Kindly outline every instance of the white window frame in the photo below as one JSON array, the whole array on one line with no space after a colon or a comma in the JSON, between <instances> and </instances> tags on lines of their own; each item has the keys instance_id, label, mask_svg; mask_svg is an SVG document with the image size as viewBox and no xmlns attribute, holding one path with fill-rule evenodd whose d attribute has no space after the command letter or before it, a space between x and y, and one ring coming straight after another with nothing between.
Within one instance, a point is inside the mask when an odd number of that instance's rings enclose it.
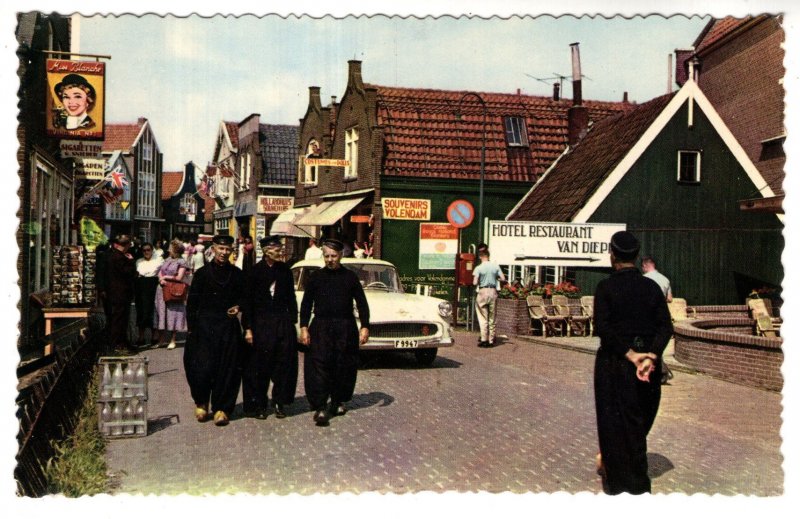
<instances>
[{"instance_id":1,"label":"white window frame","mask_svg":"<svg viewBox=\"0 0 800 519\"><path fill-rule=\"evenodd\" d=\"M318 166L312 166L305 164L305 158L313 158L312 154L299 157L299 167L302 172L300 176L302 180L302 184L306 186L317 186L319 177L318 174Z\"/></svg>"},{"instance_id":2,"label":"white window frame","mask_svg":"<svg viewBox=\"0 0 800 519\"><path fill-rule=\"evenodd\" d=\"M699 184L701 180L701 164L702 158L700 150L678 150L677 155L677 182L685 184ZM694 155L696 159L693 178L683 178L681 173L683 168L683 155Z\"/></svg>"},{"instance_id":3,"label":"white window frame","mask_svg":"<svg viewBox=\"0 0 800 519\"><path fill-rule=\"evenodd\" d=\"M345 130L345 160L349 161L349 165L344 168L344 179L354 179L358 177L358 149L359 133L356 127Z\"/></svg>"},{"instance_id":4,"label":"white window frame","mask_svg":"<svg viewBox=\"0 0 800 519\"><path fill-rule=\"evenodd\" d=\"M160 196L156 198L156 188L157 184L154 158L156 151L154 144L151 141L151 134L146 131L142 137L141 152L141 164L136 173L137 183L137 204L136 215L140 217L149 217L153 218L157 217L157 199L160 203Z\"/></svg>"},{"instance_id":5,"label":"white window frame","mask_svg":"<svg viewBox=\"0 0 800 519\"><path fill-rule=\"evenodd\" d=\"M525 118L518 116L506 116L504 119L504 127L506 138L506 142L508 146L528 146L529 144L527 133L527 127Z\"/></svg>"}]
</instances>

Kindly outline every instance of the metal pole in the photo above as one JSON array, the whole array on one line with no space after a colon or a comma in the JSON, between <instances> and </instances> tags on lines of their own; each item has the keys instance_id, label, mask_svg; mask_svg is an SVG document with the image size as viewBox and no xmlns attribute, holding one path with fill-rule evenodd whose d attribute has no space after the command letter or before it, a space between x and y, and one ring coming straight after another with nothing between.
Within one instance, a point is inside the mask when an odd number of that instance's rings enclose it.
<instances>
[{"instance_id":1,"label":"metal pole","mask_svg":"<svg viewBox=\"0 0 800 519\"><path fill-rule=\"evenodd\" d=\"M460 113L462 101L468 96L474 96L480 102L483 111L482 130L482 141L480 169L479 192L478 217L478 230L479 232L478 239L479 244L483 242L483 209L484 189L485 167L486 146L487 136L487 130L486 126L487 122L488 111L486 103L482 96L474 92L466 92L461 97L459 101L459 111Z\"/></svg>"}]
</instances>

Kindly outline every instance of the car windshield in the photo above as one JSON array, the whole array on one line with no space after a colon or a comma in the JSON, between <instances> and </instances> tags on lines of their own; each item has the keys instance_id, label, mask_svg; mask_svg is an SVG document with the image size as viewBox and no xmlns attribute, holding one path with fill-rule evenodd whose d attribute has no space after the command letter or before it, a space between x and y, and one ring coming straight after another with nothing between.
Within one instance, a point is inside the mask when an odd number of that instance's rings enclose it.
<instances>
[{"instance_id":1,"label":"car windshield","mask_svg":"<svg viewBox=\"0 0 800 519\"><path fill-rule=\"evenodd\" d=\"M399 281L396 269L390 265L366 263L348 263L341 265L355 272L365 290L377 290L393 292L403 292L401 285ZM306 266L301 269L294 269L294 273L297 290L303 290L312 272L321 268L316 266Z\"/></svg>"}]
</instances>

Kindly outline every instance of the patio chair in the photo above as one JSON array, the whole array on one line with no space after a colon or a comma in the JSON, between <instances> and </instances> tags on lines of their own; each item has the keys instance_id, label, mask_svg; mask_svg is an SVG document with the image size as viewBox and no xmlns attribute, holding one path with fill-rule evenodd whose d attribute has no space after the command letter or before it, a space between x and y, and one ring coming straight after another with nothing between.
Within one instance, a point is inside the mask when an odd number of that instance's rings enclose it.
<instances>
[{"instance_id":1,"label":"patio chair","mask_svg":"<svg viewBox=\"0 0 800 519\"><path fill-rule=\"evenodd\" d=\"M552 305L545 304L544 300L542 296L530 295L526 298L531 319L531 326L530 331L533 332L533 323L538 320L541 324L543 337L547 337L549 332L551 336L556 335L563 336L567 325L567 318L559 314L557 309Z\"/></svg>"},{"instance_id":2,"label":"patio chair","mask_svg":"<svg viewBox=\"0 0 800 519\"><path fill-rule=\"evenodd\" d=\"M774 325L771 318L767 315L759 315L756 320L756 327L758 335L760 335L769 338L776 338L778 335L779 328Z\"/></svg>"},{"instance_id":3,"label":"patio chair","mask_svg":"<svg viewBox=\"0 0 800 519\"><path fill-rule=\"evenodd\" d=\"M682 298L673 298L672 301L667 303L671 317L673 322L677 322L696 317L696 310L693 308L688 306L686 299Z\"/></svg>"},{"instance_id":4,"label":"patio chair","mask_svg":"<svg viewBox=\"0 0 800 519\"><path fill-rule=\"evenodd\" d=\"M759 335L770 336L774 337L779 330L783 320L779 317L773 317L771 301L767 299L754 298L746 301L752 317L756 324L756 331ZM768 335L763 331L771 332L773 335ZM769 320L769 325L766 324L766 320Z\"/></svg>"},{"instance_id":5,"label":"patio chair","mask_svg":"<svg viewBox=\"0 0 800 519\"><path fill-rule=\"evenodd\" d=\"M568 330L568 336L585 336L589 328L591 318L583 314L582 305L576 304L581 302L562 295L553 295L552 302L559 310L561 315L565 316L567 320Z\"/></svg>"},{"instance_id":6,"label":"patio chair","mask_svg":"<svg viewBox=\"0 0 800 519\"><path fill-rule=\"evenodd\" d=\"M592 336L594 332L594 296L583 296L580 298L582 314L588 317L589 331L589 336Z\"/></svg>"}]
</instances>

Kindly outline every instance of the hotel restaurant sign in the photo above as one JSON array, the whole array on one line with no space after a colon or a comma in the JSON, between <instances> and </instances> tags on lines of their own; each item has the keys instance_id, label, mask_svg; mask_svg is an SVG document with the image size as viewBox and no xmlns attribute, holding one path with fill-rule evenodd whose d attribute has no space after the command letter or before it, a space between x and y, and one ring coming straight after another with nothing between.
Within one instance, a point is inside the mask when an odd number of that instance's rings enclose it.
<instances>
[{"instance_id":1,"label":"hotel restaurant sign","mask_svg":"<svg viewBox=\"0 0 800 519\"><path fill-rule=\"evenodd\" d=\"M501 265L526 265L610 267L609 244L612 235L618 231L626 230L626 224L608 223L576 223L554 222L512 221L489 221L487 237L492 255L492 261Z\"/></svg>"}]
</instances>

